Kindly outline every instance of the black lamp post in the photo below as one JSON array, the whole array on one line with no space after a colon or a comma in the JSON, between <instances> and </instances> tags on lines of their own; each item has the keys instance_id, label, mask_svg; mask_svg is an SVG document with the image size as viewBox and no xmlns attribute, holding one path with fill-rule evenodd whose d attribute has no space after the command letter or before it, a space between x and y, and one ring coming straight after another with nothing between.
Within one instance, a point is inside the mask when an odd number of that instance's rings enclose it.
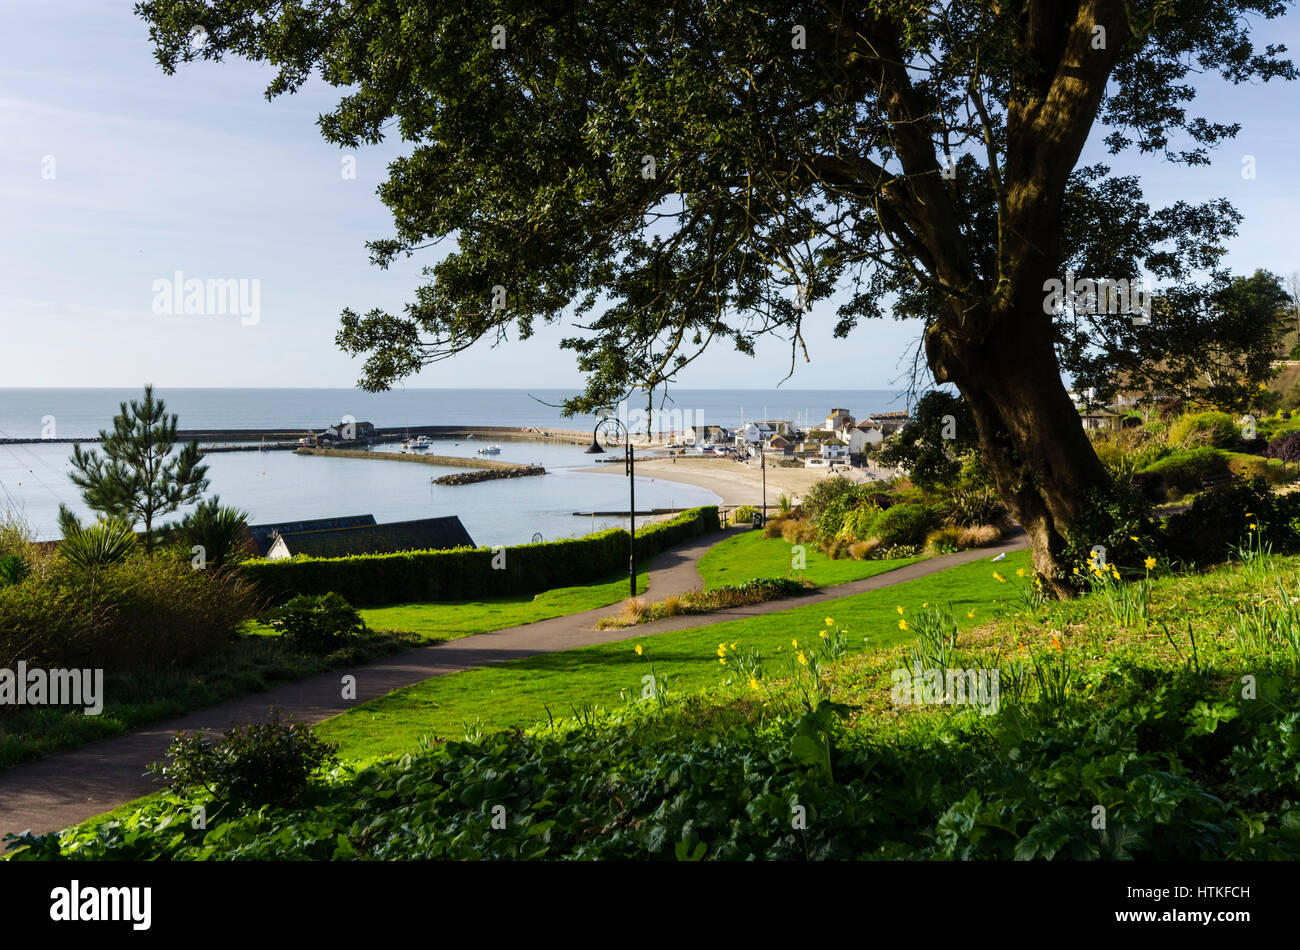
<instances>
[{"instance_id":1,"label":"black lamp post","mask_svg":"<svg viewBox=\"0 0 1300 950\"><path fill-rule=\"evenodd\" d=\"M599 443L599 433L602 428L611 428L615 437L621 432L625 441L625 471L629 478L629 496L630 538L629 561L630 596L635 598L637 594L635 556L635 490L633 449L630 432L626 425L613 414L602 417L593 429L593 443L585 450L585 454L603 454L604 450Z\"/></svg>"}]
</instances>

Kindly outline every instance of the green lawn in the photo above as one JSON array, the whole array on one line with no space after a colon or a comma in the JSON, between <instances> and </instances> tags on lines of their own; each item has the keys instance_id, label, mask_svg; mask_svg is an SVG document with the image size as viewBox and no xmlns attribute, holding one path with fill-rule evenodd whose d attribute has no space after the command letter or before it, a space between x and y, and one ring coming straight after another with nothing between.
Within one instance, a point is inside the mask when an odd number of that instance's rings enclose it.
<instances>
[{"instance_id":1,"label":"green lawn","mask_svg":"<svg viewBox=\"0 0 1300 950\"><path fill-rule=\"evenodd\" d=\"M913 562L919 558L861 561L850 558L832 559L811 545L805 545L806 568L801 571L792 570L792 545L781 538L766 538L761 530L751 530L733 536L715 545L700 559L699 570L708 589L725 584L739 583L758 577L803 577L819 586L831 586L876 575Z\"/></svg>"},{"instance_id":2,"label":"green lawn","mask_svg":"<svg viewBox=\"0 0 1300 950\"><path fill-rule=\"evenodd\" d=\"M629 583L626 574L615 579L598 584L553 589L536 595L523 594L492 599L399 604L385 607L358 610L367 624L372 630L408 633L430 640L447 640L576 613L616 603L627 597ZM637 580L639 594L647 590L647 572L640 571ZM257 624L252 632L274 635L268 626Z\"/></svg>"},{"instance_id":3,"label":"green lawn","mask_svg":"<svg viewBox=\"0 0 1300 950\"><path fill-rule=\"evenodd\" d=\"M639 697L642 675L668 674L670 691L687 692L708 688L727 676L715 653L719 642L737 642L742 650L758 646L770 675L783 676L793 639L816 638L826 616L849 628L850 647L861 652L866 636L872 649L897 644L911 635L898 629L898 605L911 617L926 603L951 605L963 626L983 619L1029 584L1014 573L1030 565L1030 553L1020 550L996 565L987 558L882 590L853 595L823 604L651 636L640 635L631 627L624 641L539 656L431 679L377 699L319 725L321 736L340 743L341 758L367 760L400 754L415 747L423 736L459 737L472 729L491 731L543 721L549 716L569 716L586 705L610 706L620 703L620 689ZM644 646L644 656L634 653L635 642ZM1002 584L992 576L995 570L1008 580Z\"/></svg>"}]
</instances>

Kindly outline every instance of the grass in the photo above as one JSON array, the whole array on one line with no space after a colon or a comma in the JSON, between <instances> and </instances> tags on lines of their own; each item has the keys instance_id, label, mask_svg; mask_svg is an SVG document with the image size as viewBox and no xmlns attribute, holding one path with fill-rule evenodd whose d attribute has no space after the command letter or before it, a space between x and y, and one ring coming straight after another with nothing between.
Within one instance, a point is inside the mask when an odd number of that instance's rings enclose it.
<instances>
[{"instance_id":1,"label":"grass","mask_svg":"<svg viewBox=\"0 0 1300 950\"><path fill-rule=\"evenodd\" d=\"M522 594L484 600L425 602L406 603L377 608L360 608L359 612L370 629L415 635L425 640L443 641L581 612L613 604L627 597L629 584L627 576L623 574L616 579L592 585L558 588L534 595ZM648 573L642 569L637 578L638 594L648 588ZM274 637L274 631L264 624L253 624L251 632Z\"/></svg>"},{"instance_id":2,"label":"grass","mask_svg":"<svg viewBox=\"0 0 1300 950\"><path fill-rule=\"evenodd\" d=\"M832 559L810 544L805 546L806 568L798 571L792 569L792 545L781 538L766 538L762 531L752 530L732 536L712 547L700 560L699 570L707 589L726 584L738 584L754 578L788 576L805 579L820 587L832 586L877 575L920 559L918 558L879 560Z\"/></svg>"},{"instance_id":3,"label":"grass","mask_svg":"<svg viewBox=\"0 0 1300 950\"><path fill-rule=\"evenodd\" d=\"M319 725L318 734L340 744L340 757L366 762L417 748L424 736L459 736L546 721L550 717L581 716L595 706L609 707L629 696L640 696L644 675L666 676L673 694L715 687L728 675L715 653L720 642L737 642L741 649L758 648L769 663L779 667L794 651L790 641L816 638L828 615L848 630L856 648L891 646L910 639L910 634L899 629L897 606L905 607L905 617L921 610L923 604L950 604L965 627L994 610L1010 610L1010 583L1002 585L992 575L995 569L1008 578L1029 565L1029 552L1014 552L996 566L984 559L891 587L807 607L639 638L632 629L627 640L524 659L435 678L376 699ZM643 645L644 655L635 654L632 642Z\"/></svg>"}]
</instances>

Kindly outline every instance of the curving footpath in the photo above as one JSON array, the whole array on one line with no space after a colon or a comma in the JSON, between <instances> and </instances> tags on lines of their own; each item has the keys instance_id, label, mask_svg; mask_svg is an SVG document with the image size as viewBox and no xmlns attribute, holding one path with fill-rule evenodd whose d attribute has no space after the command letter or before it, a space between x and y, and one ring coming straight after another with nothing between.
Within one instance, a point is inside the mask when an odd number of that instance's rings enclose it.
<instances>
[{"instance_id":1,"label":"curving footpath","mask_svg":"<svg viewBox=\"0 0 1300 950\"><path fill-rule=\"evenodd\" d=\"M929 558L876 576L829 587L806 595L696 615L687 615L621 629L597 630L594 623L617 610L618 604L420 647L354 668L342 668L180 717L0 772L0 835L28 830L38 834L65 828L157 790L158 783L143 771L149 763L162 760L176 731L205 729L220 733L235 721L260 721L276 706L299 722L315 723L344 712L367 701L433 677L521 658L787 610L892 586L956 566L1026 547L1023 533L994 546ZM649 569L648 593L658 600L696 588L703 582L697 568L700 557L715 544L742 527L707 534L658 556ZM354 675L356 699L341 699L341 678Z\"/></svg>"}]
</instances>

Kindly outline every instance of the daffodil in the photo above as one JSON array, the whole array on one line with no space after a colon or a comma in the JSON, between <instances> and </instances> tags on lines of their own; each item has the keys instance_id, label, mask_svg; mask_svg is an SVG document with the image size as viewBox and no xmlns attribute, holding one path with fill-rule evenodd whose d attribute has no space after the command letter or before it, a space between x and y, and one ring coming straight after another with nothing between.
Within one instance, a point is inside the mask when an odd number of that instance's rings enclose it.
<instances>
[{"instance_id":1,"label":"daffodil","mask_svg":"<svg viewBox=\"0 0 1300 950\"><path fill-rule=\"evenodd\" d=\"M1144 562L1145 566L1148 571L1154 569L1157 563L1155 557L1147 557Z\"/></svg>"},{"instance_id":2,"label":"daffodil","mask_svg":"<svg viewBox=\"0 0 1300 950\"><path fill-rule=\"evenodd\" d=\"M1018 577L1025 577L1025 572L1023 568L1019 568L1021 569L1017 569L1016 573Z\"/></svg>"},{"instance_id":3,"label":"daffodil","mask_svg":"<svg viewBox=\"0 0 1300 950\"><path fill-rule=\"evenodd\" d=\"M751 676L749 680L749 686L753 689L757 690L759 687L759 683L756 678Z\"/></svg>"},{"instance_id":4,"label":"daffodil","mask_svg":"<svg viewBox=\"0 0 1300 950\"><path fill-rule=\"evenodd\" d=\"M797 648L798 644L797 639L792 639L792 646Z\"/></svg>"},{"instance_id":5,"label":"daffodil","mask_svg":"<svg viewBox=\"0 0 1300 950\"><path fill-rule=\"evenodd\" d=\"M1054 649L1058 651L1062 651L1062 645L1060 640L1057 636L1053 635L1050 639L1051 644Z\"/></svg>"},{"instance_id":6,"label":"daffodil","mask_svg":"<svg viewBox=\"0 0 1300 950\"><path fill-rule=\"evenodd\" d=\"M832 618L827 617L823 619L826 626L831 626L835 623Z\"/></svg>"},{"instance_id":7,"label":"daffodil","mask_svg":"<svg viewBox=\"0 0 1300 950\"><path fill-rule=\"evenodd\" d=\"M824 630L820 632L819 636L823 639L827 639L828 637L827 631Z\"/></svg>"},{"instance_id":8,"label":"daffodil","mask_svg":"<svg viewBox=\"0 0 1300 950\"><path fill-rule=\"evenodd\" d=\"M993 577L998 581L1002 583L1006 582L1004 577L1002 577L997 571L993 572Z\"/></svg>"},{"instance_id":9,"label":"daffodil","mask_svg":"<svg viewBox=\"0 0 1300 950\"><path fill-rule=\"evenodd\" d=\"M803 665L807 666L808 662L807 658L801 651L797 655L798 662Z\"/></svg>"},{"instance_id":10,"label":"daffodil","mask_svg":"<svg viewBox=\"0 0 1300 950\"><path fill-rule=\"evenodd\" d=\"M968 618L973 619L974 619L975 613L975 612L972 608L972 610L968 611Z\"/></svg>"},{"instance_id":11,"label":"daffodil","mask_svg":"<svg viewBox=\"0 0 1300 950\"><path fill-rule=\"evenodd\" d=\"M900 605L896 607L896 610L899 615L902 615L904 612L904 607Z\"/></svg>"},{"instance_id":12,"label":"daffodil","mask_svg":"<svg viewBox=\"0 0 1300 950\"><path fill-rule=\"evenodd\" d=\"M1130 540L1135 541L1133 542L1138 542L1141 540L1136 536L1130 536Z\"/></svg>"},{"instance_id":13,"label":"daffodil","mask_svg":"<svg viewBox=\"0 0 1300 950\"><path fill-rule=\"evenodd\" d=\"M901 618L898 623L898 626L901 631L906 631L908 628L907 622Z\"/></svg>"},{"instance_id":14,"label":"daffodil","mask_svg":"<svg viewBox=\"0 0 1300 950\"><path fill-rule=\"evenodd\" d=\"M635 647L635 652L638 656L643 654L643 649L642 645L638 644Z\"/></svg>"},{"instance_id":15,"label":"daffodil","mask_svg":"<svg viewBox=\"0 0 1300 950\"><path fill-rule=\"evenodd\" d=\"M726 665L727 661L725 657L720 657L719 659L719 663L723 665Z\"/></svg>"},{"instance_id":16,"label":"daffodil","mask_svg":"<svg viewBox=\"0 0 1300 950\"><path fill-rule=\"evenodd\" d=\"M1073 574L1077 576L1080 572L1078 567L1074 567L1073 570Z\"/></svg>"}]
</instances>

